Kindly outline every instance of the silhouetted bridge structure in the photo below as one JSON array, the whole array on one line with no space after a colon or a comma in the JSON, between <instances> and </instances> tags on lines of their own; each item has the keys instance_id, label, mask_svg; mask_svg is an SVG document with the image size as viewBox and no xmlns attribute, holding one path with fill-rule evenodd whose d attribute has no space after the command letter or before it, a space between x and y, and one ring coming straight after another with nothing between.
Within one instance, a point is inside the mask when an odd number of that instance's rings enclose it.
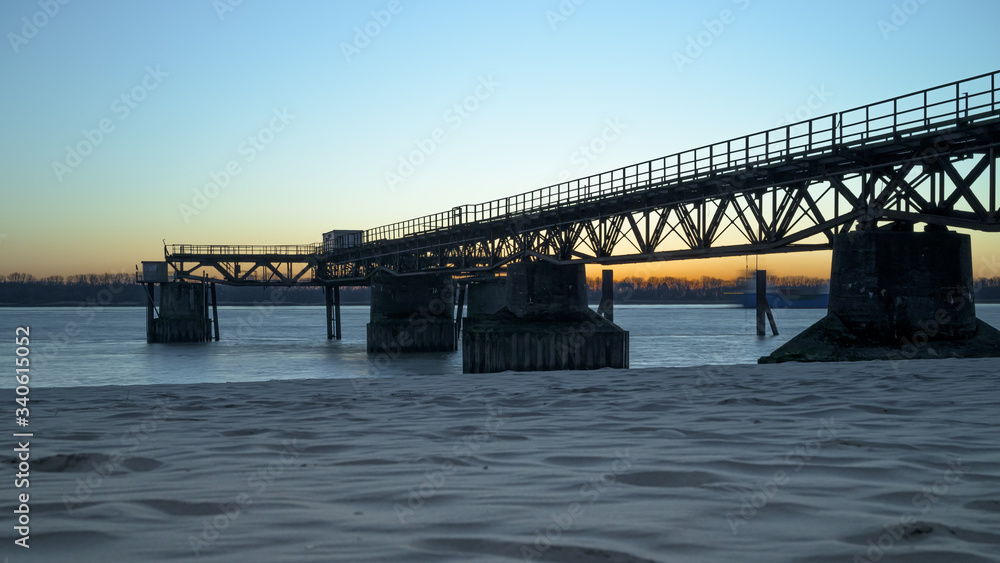
<instances>
[{"instance_id":1,"label":"silhouetted bridge structure","mask_svg":"<svg viewBox=\"0 0 1000 563\"><path fill-rule=\"evenodd\" d=\"M542 261L557 265L614 264L832 249L837 236L853 230L869 231L888 221L900 224L926 223L944 231L948 227L994 232L1000 229L996 184L997 150L1000 139L997 81L998 71L805 121L747 135L536 190L365 230L346 238L313 245L281 246L169 245L164 257L177 279L201 279L207 275L216 282L237 285L368 285L378 272L395 277L422 275L463 276L494 273L518 262Z\"/></svg>"},{"instance_id":2,"label":"silhouetted bridge structure","mask_svg":"<svg viewBox=\"0 0 1000 563\"><path fill-rule=\"evenodd\" d=\"M861 107L733 139L520 194L365 230L355 247L325 249L322 244L293 246L170 245L164 256L179 276L188 276L205 267L219 282L238 284L362 284L380 268L399 274L442 272L457 274L492 270L528 256L560 263L576 262L606 264L830 249L834 233L875 227L877 221L911 221L986 231L1000 230L996 191L996 149L1000 138L996 72ZM987 185L978 195L971 185L982 177ZM959 162L969 160L973 166L960 170Z\"/></svg>"}]
</instances>

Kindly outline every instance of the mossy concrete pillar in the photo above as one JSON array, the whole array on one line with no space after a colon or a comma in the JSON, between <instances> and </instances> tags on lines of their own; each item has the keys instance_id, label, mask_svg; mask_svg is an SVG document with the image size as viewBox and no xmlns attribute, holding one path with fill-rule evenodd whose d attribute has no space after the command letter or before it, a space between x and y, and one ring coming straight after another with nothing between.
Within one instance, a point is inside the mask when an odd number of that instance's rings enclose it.
<instances>
[{"instance_id":1,"label":"mossy concrete pillar","mask_svg":"<svg viewBox=\"0 0 1000 563\"><path fill-rule=\"evenodd\" d=\"M912 336L921 331L934 332L933 339L966 339L976 333L976 317L973 291L971 240L968 235L951 232L868 231L847 233L836 237L832 262L829 313L835 315L853 332L870 340L891 342Z\"/></svg>"},{"instance_id":2,"label":"mossy concrete pillar","mask_svg":"<svg viewBox=\"0 0 1000 563\"><path fill-rule=\"evenodd\" d=\"M498 313L506 306L507 279L500 277L492 279L472 282L468 285L467 306L467 314L470 319Z\"/></svg>"},{"instance_id":3,"label":"mossy concrete pillar","mask_svg":"<svg viewBox=\"0 0 1000 563\"><path fill-rule=\"evenodd\" d=\"M205 284L181 282L160 283L159 316L154 319L152 313L147 313L147 343L171 343L204 342L212 339L212 321L209 311L208 289Z\"/></svg>"},{"instance_id":4,"label":"mossy concrete pillar","mask_svg":"<svg viewBox=\"0 0 1000 563\"><path fill-rule=\"evenodd\" d=\"M559 265L546 262L528 262L509 265L505 282L491 281L470 284L469 296L470 302L469 315L464 324L462 343L464 373L488 373L508 370L525 371L538 371L611 367L628 368L628 333L588 308L584 265Z\"/></svg>"},{"instance_id":5,"label":"mossy concrete pillar","mask_svg":"<svg viewBox=\"0 0 1000 563\"><path fill-rule=\"evenodd\" d=\"M1000 356L1000 332L976 318L973 289L971 243L970 236L936 228L917 233L907 226L896 225L893 229L854 232L837 235L834 240L828 315L759 362L766 363L789 361L823 361Z\"/></svg>"},{"instance_id":6,"label":"mossy concrete pillar","mask_svg":"<svg viewBox=\"0 0 1000 563\"><path fill-rule=\"evenodd\" d=\"M372 353L383 353L450 351L455 350L454 283L450 275L430 274L415 276L396 276L380 272L372 278L370 321L367 325L367 352Z\"/></svg>"}]
</instances>

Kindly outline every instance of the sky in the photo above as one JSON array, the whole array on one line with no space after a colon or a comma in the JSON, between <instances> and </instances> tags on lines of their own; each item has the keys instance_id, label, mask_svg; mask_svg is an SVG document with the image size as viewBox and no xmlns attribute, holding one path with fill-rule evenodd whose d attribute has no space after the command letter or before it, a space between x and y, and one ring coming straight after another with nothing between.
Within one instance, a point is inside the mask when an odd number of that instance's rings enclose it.
<instances>
[{"instance_id":1,"label":"sky","mask_svg":"<svg viewBox=\"0 0 1000 563\"><path fill-rule=\"evenodd\" d=\"M0 274L27 272L39 276L132 271L138 262L161 259L164 244L297 244L318 242L323 232L335 229L363 229L530 190L773 127L794 115L816 117L998 69L1000 3L984 0L847 0L832 2L779 0L649 1L631 0L447 1L325 1L199 0L151 1L11 0L0 3L3 135L0 144ZM732 277L755 263L778 275L829 276L829 252L673 262L639 268L615 267L616 274ZM1000 235L974 235L977 259L997 255ZM599 153L580 151L599 137L609 139ZM424 157L401 164L415 149Z\"/></svg>"}]
</instances>

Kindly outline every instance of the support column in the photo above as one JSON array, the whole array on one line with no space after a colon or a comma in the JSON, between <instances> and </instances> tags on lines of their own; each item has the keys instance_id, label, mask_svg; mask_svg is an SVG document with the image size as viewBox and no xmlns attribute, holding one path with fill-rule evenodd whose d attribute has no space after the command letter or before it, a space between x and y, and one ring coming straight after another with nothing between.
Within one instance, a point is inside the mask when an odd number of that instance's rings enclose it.
<instances>
[{"instance_id":1,"label":"support column","mask_svg":"<svg viewBox=\"0 0 1000 563\"><path fill-rule=\"evenodd\" d=\"M897 225L890 230L862 231L837 235L834 240L829 309L827 316L760 361L766 363L789 361L830 361L923 359L953 357L1000 357L1000 332L976 318L973 290L971 240L969 236L930 226L922 233L912 232L912 224Z\"/></svg>"},{"instance_id":2,"label":"support column","mask_svg":"<svg viewBox=\"0 0 1000 563\"><path fill-rule=\"evenodd\" d=\"M468 284L458 283L458 298L456 310L455 341L454 345L456 350L458 349L459 339L462 330L463 312L464 309L466 292Z\"/></svg>"},{"instance_id":3,"label":"support column","mask_svg":"<svg viewBox=\"0 0 1000 563\"><path fill-rule=\"evenodd\" d=\"M203 279L201 286L201 291L203 304L204 334L203 341L210 341L212 333L212 321L210 315L210 309L208 285Z\"/></svg>"},{"instance_id":4,"label":"support column","mask_svg":"<svg viewBox=\"0 0 1000 563\"><path fill-rule=\"evenodd\" d=\"M599 306L598 313L603 315L609 321L614 322L614 293L613 270L602 270L602 294L601 301Z\"/></svg>"},{"instance_id":5,"label":"support column","mask_svg":"<svg viewBox=\"0 0 1000 563\"><path fill-rule=\"evenodd\" d=\"M775 320L767 299L767 274L766 270L758 270L756 273L756 328L757 336L766 336L765 316L768 322L769 321L773 336L778 336Z\"/></svg>"},{"instance_id":6,"label":"support column","mask_svg":"<svg viewBox=\"0 0 1000 563\"><path fill-rule=\"evenodd\" d=\"M367 325L367 349L369 353L384 353L395 354L403 352L452 351L456 349L454 307L455 291L451 275L429 274L403 277L381 272L372 277L371 294L371 312L370 321Z\"/></svg>"},{"instance_id":7,"label":"support column","mask_svg":"<svg viewBox=\"0 0 1000 563\"><path fill-rule=\"evenodd\" d=\"M587 304L587 289L584 265L558 265L545 262L524 262L508 266L505 282L493 281L469 284L469 310L462 336L463 368L464 373L488 373L508 370L525 371L538 371L611 367L628 368L628 332L591 310Z\"/></svg>"},{"instance_id":8,"label":"support column","mask_svg":"<svg viewBox=\"0 0 1000 563\"><path fill-rule=\"evenodd\" d=\"M333 287L333 291L335 320L335 337L338 341L342 339L341 307L340 286L338 285Z\"/></svg>"},{"instance_id":9,"label":"support column","mask_svg":"<svg viewBox=\"0 0 1000 563\"><path fill-rule=\"evenodd\" d=\"M147 343L151 343L156 342L155 330L154 303L155 285L152 283L144 283L146 298L146 329Z\"/></svg>"},{"instance_id":10,"label":"support column","mask_svg":"<svg viewBox=\"0 0 1000 563\"><path fill-rule=\"evenodd\" d=\"M212 320L214 331L214 341L220 341L220 331L219 322L217 300L216 285L213 281L210 286L212 306Z\"/></svg>"},{"instance_id":11,"label":"support column","mask_svg":"<svg viewBox=\"0 0 1000 563\"><path fill-rule=\"evenodd\" d=\"M160 343L205 342L210 340L210 322L208 310L206 283L168 282L160 284L160 296L159 317L152 320L152 331L147 330L147 341ZM149 320L149 312L147 308L147 320Z\"/></svg>"},{"instance_id":12,"label":"support column","mask_svg":"<svg viewBox=\"0 0 1000 563\"><path fill-rule=\"evenodd\" d=\"M331 286L324 286L324 296L326 312L326 323L328 340L334 338L333 316L333 291Z\"/></svg>"}]
</instances>

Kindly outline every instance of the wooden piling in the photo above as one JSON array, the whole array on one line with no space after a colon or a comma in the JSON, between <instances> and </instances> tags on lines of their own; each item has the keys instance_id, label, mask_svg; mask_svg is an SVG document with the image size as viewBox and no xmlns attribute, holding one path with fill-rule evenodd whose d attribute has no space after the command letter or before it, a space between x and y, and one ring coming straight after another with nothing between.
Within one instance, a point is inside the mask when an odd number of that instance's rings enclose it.
<instances>
[{"instance_id":1,"label":"wooden piling","mask_svg":"<svg viewBox=\"0 0 1000 563\"><path fill-rule=\"evenodd\" d=\"M218 318L218 311L217 300L216 285L213 281L210 286L212 309L212 321L214 333L214 341L220 341L220 330Z\"/></svg>"},{"instance_id":2,"label":"wooden piling","mask_svg":"<svg viewBox=\"0 0 1000 563\"><path fill-rule=\"evenodd\" d=\"M334 310L335 316L335 338L338 340L342 339L341 307L340 289L339 284L333 287Z\"/></svg>"},{"instance_id":3,"label":"wooden piling","mask_svg":"<svg viewBox=\"0 0 1000 563\"><path fill-rule=\"evenodd\" d=\"M462 329L462 321L465 297L465 293L467 288L467 284L458 283L457 301L457 305L455 323L455 349L458 350L459 339Z\"/></svg>"},{"instance_id":4,"label":"wooden piling","mask_svg":"<svg viewBox=\"0 0 1000 563\"><path fill-rule=\"evenodd\" d=\"M209 294L205 278L203 277L201 288L203 306L202 309L202 317L204 323L202 333L204 336L202 340L205 341L211 341L212 329L212 320L209 313L210 309Z\"/></svg>"},{"instance_id":5,"label":"wooden piling","mask_svg":"<svg viewBox=\"0 0 1000 563\"><path fill-rule=\"evenodd\" d=\"M614 293L613 270L602 270L602 296L598 311L609 321L614 322Z\"/></svg>"},{"instance_id":6,"label":"wooden piling","mask_svg":"<svg viewBox=\"0 0 1000 563\"><path fill-rule=\"evenodd\" d=\"M333 287L328 285L324 287L324 292L326 311L326 315L327 335L328 339L334 339L333 310Z\"/></svg>"},{"instance_id":7,"label":"wooden piling","mask_svg":"<svg viewBox=\"0 0 1000 563\"><path fill-rule=\"evenodd\" d=\"M773 335L778 336L776 324L771 310L767 301L767 295L766 270L758 270L756 273L756 330L757 336L766 336L765 316L769 322L771 329Z\"/></svg>"},{"instance_id":8,"label":"wooden piling","mask_svg":"<svg viewBox=\"0 0 1000 563\"><path fill-rule=\"evenodd\" d=\"M147 298L146 303L146 327L147 343L151 343L156 341L155 331L154 308L154 283L145 283L144 285Z\"/></svg>"}]
</instances>

